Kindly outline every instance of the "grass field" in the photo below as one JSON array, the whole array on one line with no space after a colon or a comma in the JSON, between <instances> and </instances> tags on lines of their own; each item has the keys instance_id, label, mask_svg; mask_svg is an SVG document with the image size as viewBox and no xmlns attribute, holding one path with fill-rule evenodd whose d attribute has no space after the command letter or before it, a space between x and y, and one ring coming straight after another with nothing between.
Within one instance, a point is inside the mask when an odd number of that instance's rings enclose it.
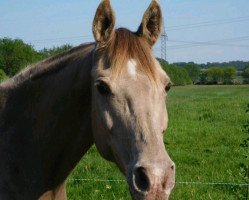
<instances>
[{"instance_id":1,"label":"grass field","mask_svg":"<svg viewBox=\"0 0 249 200\"><path fill-rule=\"evenodd\" d=\"M242 129L248 117L245 112L246 108L249 103L249 86L184 86L184 87L173 87L168 96L167 103L169 115L169 127L165 136L165 145L171 157L176 162L176 186L171 196L171 200L179 200L183 199L190 200L207 200L205 199L220 200L241 199L246 189L247 188L235 185L215 185L193 184L186 184L180 182L203 182L208 183L217 182L238 183L243 182L240 172L240 164L244 162L242 152L240 145L245 135ZM67 184L68 198L71 200L82 199L86 200L91 199L130 199L128 188L125 182L113 182L97 181L98 179L105 180L123 180L124 178L114 165L102 159L94 147L89 150L87 154L80 162L68 180ZM90 180L75 180L75 179L92 179Z\"/></svg>"}]
</instances>

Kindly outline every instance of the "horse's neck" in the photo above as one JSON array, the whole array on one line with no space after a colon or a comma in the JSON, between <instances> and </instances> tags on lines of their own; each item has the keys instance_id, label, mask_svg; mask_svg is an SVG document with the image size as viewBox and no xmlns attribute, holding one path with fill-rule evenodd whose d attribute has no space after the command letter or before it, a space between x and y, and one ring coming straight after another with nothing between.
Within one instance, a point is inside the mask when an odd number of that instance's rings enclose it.
<instances>
[{"instance_id":1,"label":"horse's neck","mask_svg":"<svg viewBox=\"0 0 249 200\"><path fill-rule=\"evenodd\" d=\"M81 60L75 60L69 63L61 70L56 71L29 81L24 82L11 91L7 101L3 112L0 117L2 121L0 124L0 139L6 143L0 143L0 159L7 162L0 164L0 177L2 173L6 173L4 169L9 168L8 173L4 181L10 182L12 181L25 188L28 185L33 185L32 189L34 193L41 193L56 186L65 179L83 155L93 143L91 127L91 80L90 76L91 68L90 52L88 57ZM0 179L0 191L2 184ZM7 158L11 158L10 163Z\"/></svg>"}]
</instances>

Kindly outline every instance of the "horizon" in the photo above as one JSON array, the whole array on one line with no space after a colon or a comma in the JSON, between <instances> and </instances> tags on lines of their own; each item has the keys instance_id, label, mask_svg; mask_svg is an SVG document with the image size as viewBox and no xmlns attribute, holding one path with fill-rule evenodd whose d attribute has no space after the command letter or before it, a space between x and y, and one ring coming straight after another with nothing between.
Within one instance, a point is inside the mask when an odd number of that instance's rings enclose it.
<instances>
[{"instance_id":1,"label":"horizon","mask_svg":"<svg viewBox=\"0 0 249 200\"><path fill-rule=\"evenodd\" d=\"M201 2L196 0L183 1L177 0L158 0L163 12L166 32L168 36L167 47L167 61L170 63L185 62L193 62L198 64L202 64L216 62L220 63L224 62L241 61L248 62L249 42L249 16L248 12L249 2L245 0L221 0L218 2L214 0L202 0ZM6 1L0 2L0 11L2 14L0 18L0 26L1 28L0 37L19 38L26 43L33 45L36 50L69 44L75 46L87 42L94 41L91 28L93 18L100 1L93 1L87 2L76 0L68 2L64 0L57 2L52 2L47 0L39 1L26 0L25 3L15 0ZM143 15L151 0L142 1L136 0L130 0L119 2L116 0L112 0L111 3L116 15L116 28L121 27L126 27L135 32L140 23ZM161 58L160 45L160 38L153 49L156 57Z\"/></svg>"}]
</instances>

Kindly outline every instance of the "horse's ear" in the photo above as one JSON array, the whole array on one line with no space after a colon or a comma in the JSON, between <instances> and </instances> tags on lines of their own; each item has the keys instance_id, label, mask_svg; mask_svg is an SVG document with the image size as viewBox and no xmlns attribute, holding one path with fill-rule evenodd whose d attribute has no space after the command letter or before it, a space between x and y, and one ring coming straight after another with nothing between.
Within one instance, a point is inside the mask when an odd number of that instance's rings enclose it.
<instances>
[{"instance_id":1,"label":"horse's ear","mask_svg":"<svg viewBox=\"0 0 249 200\"><path fill-rule=\"evenodd\" d=\"M102 0L102 1L98 7L93 22L93 26L92 28L93 34L97 43L102 44L104 44L109 41L109 40L114 32L115 20L115 15L113 11L109 0Z\"/></svg>"},{"instance_id":2,"label":"horse's ear","mask_svg":"<svg viewBox=\"0 0 249 200\"><path fill-rule=\"evenodd\" d=\"M156 42L160 35L162 28L162 13L160 7L160 6L156 0L152 0L151 4L149 6L145 12L141 23L138 29L137 34L138 35L144 37L151 46L153 46Z\"/></svg>"}]
</instances>

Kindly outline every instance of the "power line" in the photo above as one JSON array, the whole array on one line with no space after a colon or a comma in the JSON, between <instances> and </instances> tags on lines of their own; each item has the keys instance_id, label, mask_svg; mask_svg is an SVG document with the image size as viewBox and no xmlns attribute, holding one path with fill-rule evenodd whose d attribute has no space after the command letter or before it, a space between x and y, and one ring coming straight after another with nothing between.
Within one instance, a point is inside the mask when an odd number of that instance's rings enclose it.
<instances>
[{"instance_id":1,"label":"power line","mask_svg":"<svg viewBox=\"0 0 249 200\"><path fill-rule=\"evenodd\" d=\"M219 40L207 41L201 42L203 41L192 41L174 40L168 40L168 42L179 43L184 43L186 44L178 45L171 45L167 47L167 49L174 50L185 48L196 47L203 46L207 46L211 45L216 46L222 46L226 47L226 46L230 47L234 47L249 48L249 45L245 45L235 44L227 43L225 42L238 41L238 42L241 41L249 40L249 36L243 36L245 37L230 38ZM161 49L158 47L154 47L153 50L158 52Z\"/></svg>"},{"instance_id":2,"label":"power line","mask_svg":"<svg viewBox=\"0 0 249 200\"><path fill-rule=\"evenodd\" d=\"M176 49L187 48L192 47L207 46L213 45L214 46L221 46L226 47L224 46L232 47L236 47L249 48L249 45L246 45L232 44L217 43L213 42L188 42L188 44L182 45L177 45L169 46L168 49L172 50Z\"/></svg>"},{"instance_id":3,"label":"power line","mask_svg":"<svg viewBox=\"0 0 249 200\"><path fill-rule=\"evenodd\" d=\"M242 37L238 37L228 38L219 40L205 41L208 42L230 42L231 40L236 41L241 41L248 40L249 38L249 36L240 36ZM190 41L176 40L169 40L169 42L178 42L189 43ZM193 42L195 41L191 41L191 44Z\"/></svg>"},{"instance_id":4,"label":"power line","mask_svg":"<svg viewBox=\"0 0 249 200\"><path fill-rule=\"evenodd\" d=\"M245 19L249 18L249 16L243 16L234 18L223 19L219 19L207 21L205 21L197 23L186 24L180 25L169 26L168 28L175 28L188 26L199 25L211 23L223 22L234 20Z\"/></svg>"},{"instance_id":5,"label":"power line","mask_svg":"<svg viewBox=\"0 0 249 200\"><path fill-rule=\"evenodd\" d=\"M244 47L248 48L249 46L249 45L244 45L236 44L226 43L228 42L235 41L239 42L240 41L244 41L249 40L249 36L243 36L239 37L229 38L219 40L205 41L193 41L175 40L168 40L168 42L179 43L184 43L186 44L178 45L172 45L167 47L170 49L174 49L185 48L199 46L205 46L209 45L224 46L240 47ZM154 48L154 50L158 50L160 49Z\"/></svg>"},{"instance_id":6,"label":"power line","mask_svg":"<svg viewBox=\"0 0 249 200\"><path fill-rule=\"evenodd\" d=\"M174 40L168 40L168 38L166 32L161 34L161 49L160 47L161 52L161 57L162 59L166 59L166 54L167 56L166 49L166 41L170 42L179 43L184 43L186 44L178 45L174 45L168 46L169 49L188 48L188 47L201 46L215 45L220 46L225 46L244 47L249 47L249 45L232 44L224 43L221 42L230 42L232 41L235 42L244 41L249 39L249 36L240 37L224 39L220 40L206 41L194 41ZM66 41L70 43L70 42L75 41L81 41L84 39L93 39L93 37L87 36L76 36L72 37L56 38L51 38L36 40L31 40L27 41L29 42L37 44L43 44L46 42L53 42Z\"/></svg>"},{"instance_id":7,"label":"power line","mask_svg":"<svg viewBox=\"0 0 249 200\"><path fill-rule=\"evenodd\" d=\"M243 16L241 17L225 19L221 19L206 21L198 23L196 23L181 25L170 26L165 30L170 31L179 30L196 28L206 26L211 26L215 25L231 23L247 21L249 20L249 16ZM87 35L83 36L73 36L69 37L53 38L49 38L33 40L28 40L28 42L40 43L47 42L53 42L69 40L79 41L82 39L93 39L92 35ZM165 36L163 35L164 38L168 36L167 35Z\"/></svg>"},{"instance_id":8,"label":"power line","mask_svg":"<svg viewBox=\"0 0 249 200\"><path fill-rule=\"evenodd\" d=\"M247 21L249 20L249 17L245 17L243 19L241 16L241 19L231 20L222 20L210 21L199 23L193 24L189 24L176 26L172 26L167 28L166 31L171 31L180 30L189 29L193 29L201 27L207 27L217 25L226 24L242 22Z\"/></svg>"},{"instance_id":9,"label":"power line","mask_svg":"<svg viewBox=\"0 0 249 200\"><path fill-rule=\"evenodd\" d=\"M241 17L225 19L221 19L206 21L198 23L194 23L190 24L180 25L170 26L166 28L166 31L172 31L176 30L189 29L196 28L204 26L210 26L229 23L234 23L238 22L247 21L249 20L249 16L243 16ZM54 38L50 38L29 40L27 41L32 42L39 43L45 41L49 41L54 40L52 41L59 40L68 40L75 39L73 40L87 39L91 39L93 38L92 35L86 35L84 36L74 36L68 37Z\"/></svg>"}]
</instances>

